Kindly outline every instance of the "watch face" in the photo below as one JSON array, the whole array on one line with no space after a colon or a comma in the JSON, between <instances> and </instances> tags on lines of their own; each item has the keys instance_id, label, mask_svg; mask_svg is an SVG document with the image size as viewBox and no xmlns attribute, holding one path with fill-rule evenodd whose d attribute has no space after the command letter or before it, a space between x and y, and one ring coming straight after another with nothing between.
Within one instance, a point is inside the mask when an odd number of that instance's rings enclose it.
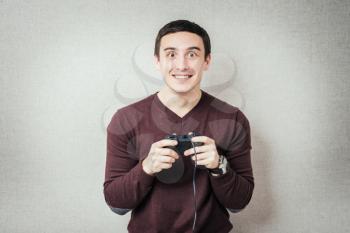
<instances>
[{"instance_id":1,"label":"watch face","mask_svg":"<svg viewBox=\"0 0 350 233\"><path fill-rule=\"evenodd\" d=\"M221 155L219 169L221 170L221 174L225 174L227 169L227 162L226 157L225 157Z\"/></svg>"},{"instance_id":2,"label":"watch face","mask_svg":"<svg viewBox=\"0 0 350 233\"><path fill-rule=\"evenodd\" d=\"M222 155L220 155L219 162L219 167L214 169L210 169L210 171L212 174L219 175L225 174L227 171L227 163L228 165L226 157Z\"/></svg>"}]
</instances>

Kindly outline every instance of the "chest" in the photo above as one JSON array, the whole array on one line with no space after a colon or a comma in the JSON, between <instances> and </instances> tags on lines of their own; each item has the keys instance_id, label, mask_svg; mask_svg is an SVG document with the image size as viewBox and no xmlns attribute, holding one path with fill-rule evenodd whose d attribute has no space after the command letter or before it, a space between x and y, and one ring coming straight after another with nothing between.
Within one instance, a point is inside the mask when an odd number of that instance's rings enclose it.
<instances>
[{"instance_id":1,"label":"chest","mask_svg":"<svg viewBox=\"0 0 350 233\"><path fill-rule=\"evenodd\" d=\"M202 118L188 118L176 121L172 121L166 118L162 118L160 115L156 115L144 122L141 122L134 133L135 137L135 146L137 157L141 160L147 156L151 148L152 144L163 139L167 136L175 133L178 135L184 135L190 132L195 132L199 135L206 136L214 140L216 144L217 148L220 153L223 153L230 143L230 139L232 138L233 130L230 125L222 121L218 120L212 120L204 115Z\"/></svg>"}]
</instances>

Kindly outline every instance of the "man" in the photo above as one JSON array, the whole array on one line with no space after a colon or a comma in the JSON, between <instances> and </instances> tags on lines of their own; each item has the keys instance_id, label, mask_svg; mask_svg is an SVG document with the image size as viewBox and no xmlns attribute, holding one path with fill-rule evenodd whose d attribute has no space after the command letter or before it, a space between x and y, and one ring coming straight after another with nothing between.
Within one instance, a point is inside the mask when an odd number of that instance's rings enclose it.
<instances>
[{"instance_id":1,"label":"man","mask_svg":"<svg viewBox=\"0 0 350 233\"><path fill-rule=\"evenodd\" d=\"M155 62L164 79L165 85L157 92L140 101L120 109L116 112L107 128L107 155L104 191L106 202L115 213L122 214L132 210L128 231L132 233L190 232L227 233L232 229L227 209L235 213L244 208L249 202L253 193L254 183L250 155L251 146L249 122L239 109L224 102L201 90L200 85L203 72L208 69L211 59L210 40L206 31L197 24L183 19L167 23L159 32L155 44ZM184 174L179 182L171 184L164 183L157 179L157 173L170 168L181 155L187 161L196 160L197 165L203 165L205 169L194 168L193 163L186 162ZM167 147L176 146L177 140L163 139L169 134L185 135L193 131L200 135L192 138L192 142L200 142L204 144L186 150L182 155Z\"/></svg>"}]
</instances>

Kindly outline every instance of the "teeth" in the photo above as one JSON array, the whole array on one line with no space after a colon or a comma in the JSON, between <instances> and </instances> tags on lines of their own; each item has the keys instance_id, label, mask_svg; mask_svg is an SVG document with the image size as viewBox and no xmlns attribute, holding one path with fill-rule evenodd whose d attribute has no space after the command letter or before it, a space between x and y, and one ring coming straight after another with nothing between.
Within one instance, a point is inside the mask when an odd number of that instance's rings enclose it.
<instances>
[{"instance_id":1,"label":"teeth","mask_svg":"<svg viewBox=\"0 0 350 233\"><path fill-rule=\"evenodd\" d=\"M192 76L190 75L173 75L173 77L180 79L184 79L189 78Z\"/></svg>"}]
</instances>

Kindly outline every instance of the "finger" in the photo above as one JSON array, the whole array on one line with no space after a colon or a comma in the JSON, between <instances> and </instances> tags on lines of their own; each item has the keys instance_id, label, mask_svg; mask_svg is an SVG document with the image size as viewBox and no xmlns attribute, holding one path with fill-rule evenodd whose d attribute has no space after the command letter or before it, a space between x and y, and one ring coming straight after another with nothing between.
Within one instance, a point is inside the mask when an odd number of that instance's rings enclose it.
<instances>
[{"instance_id":1,"label":"finger","mask_svg":"<svg viewBox=\"0 0 350 233\"><path fill-rule=\"evenodd\" d=\"M156 151L157 154L163 156L169 156L175 159L178 159L179 157L179 156L173 149L167 148L157 148Z\"/></svg>"},{"instance_id":2,"label":"finger","mask_svg":"<svg viewBox=\"0 0 350 233\"><path fill-rule=\"evenodd\" d=\"M172 163L157 163L154 167L154 171L157 172L159 172L165 169L168 169L172 167Z\"/></svg>"},{"instance_id":3,"label":"finger","mask_svg":"<svg viewBox=\"0 0 350 233\"><path fill-rule=\"evenodd\" d=\"M171 168L172 167L172 163L162 163L160 166L162 170Z\"/></svg>"},{"instance_id":4,"label":"finger","mask_svg":"<svg viewBox=\"0 0 350 233\"><path fill-rule=\"evenodd\" d=\"M175 163L175 159L171 157L167 156L159 156L157 157L153 160L153 166L157 168L161 167L163 163L164 164L172 164L174 160Z\"/></svg>"},{"instance_id":5,"label":"finger","mask_svg":"<svg viewBox=\"0 0 350 233\"><path fill-rule=\"evenodd\" d=\"M202 165L206 166L208 164L206 160L196 160L198 161L194 160L197 165Z\"/></svg>"},{"instance_id":6,"label":"finger","mask_svg":"<svg viewBox=\"0 0 350 233\"><path fill-rule=\"evenodd\" d=\"M186 156L191 155L196 153L194 152L198 153L201 153L209 151L211 147L210 145L204 145L202 146L196 146L195 148L191 148L185 151L184 154Z\"/></svg>"},{"instance_id":7,"label":"finger","mask_svg":"<svg viewBox=\"0 0 350 233\"><path fill-rule=\"evenodd\" d=\"M154 147L159 148L170 146L173 146L177 145L177 140L167 139L163 139L154 143L153 144Z\"/></svg>"},{"instance_id":8,"label":"finger","mask_svg":"<svg viewBox=\"0 0 350 233\"><path fill-rule=\"evenodd\" d=\"M159 156L158 158L158 162L163 163L171 163L171 164L175 162L175 158L168 156Z\"/></svg>"},{"instance_id":9,"label":"finger","mask_svg":"<svg viewBox=\"0 0 350 233\"><path fill-rule=\"evenodd\" d=\"M198 156L197 154L197 161L199 161L204 164L202 165L217 164L218 162L218 156L216 156L216 155L213 151L209 151L209 152L199 154ZM190 157L193 159L195 159L195 156Z\"/></svg>"},{"instance_id":10,"label":"finger","mask_svg":"<svg viewBox=\"0 0 350 233\"><path fill-rule=\"evenodd\" d=\"M196 136L192 138L191 141L194 142L201 142L205 144L209 144L213 142L214 141L210 138L206 136Z\"/></svg>"},{"instance_id":11,"label":"finger","mask_svg":"<svg viewBox=\"0 0 350 233\"><path fill-rule=\"evenodd\" d=\"M218 164L216 163L215 162L215 158L213 157L204 156L206 157L202 157L198 158L197 156L197 165L203 165L207 166L211 164ZM193 155L193 159L195 162L195 159Z\"/></svg>"},{"instance_id":12,"label":"finger","mask_svg":"<svg viewBox=\"0 0 350 233\"><path fill-rule=\"evenodd\" d=\"M203 160L207 159L207 154L205 153L200 153L202 154L192 155L191 158L192 160L196 160L197 158L197 161Z\"/></svg>"},{"instance_id":13,"label":"finger","mask_svg":"<svg viewBox=\"0 0 350 233\"><path fill-rule=\"evenodd\" d=\"M217 159L216 154L216 153L212 151L208 151L203 153L197 154L197 160L208 160L210 162L215 161ZM193 155L190 157L194 159L195 157L195 155Z\"/></svg>"}]
</instances>

